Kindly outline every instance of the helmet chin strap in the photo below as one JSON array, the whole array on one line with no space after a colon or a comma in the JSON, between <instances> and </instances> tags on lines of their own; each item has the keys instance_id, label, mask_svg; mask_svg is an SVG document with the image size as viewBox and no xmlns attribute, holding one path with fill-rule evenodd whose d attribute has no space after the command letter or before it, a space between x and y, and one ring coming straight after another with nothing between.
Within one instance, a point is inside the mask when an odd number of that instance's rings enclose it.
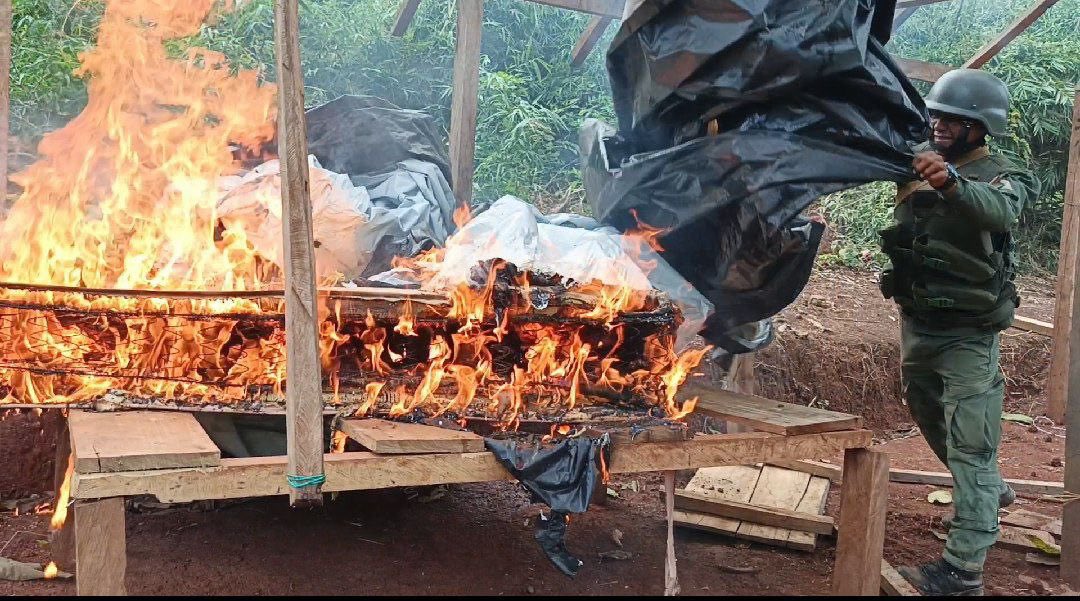
<instances>
[{"instance_id":1,"label":"helmet chin strap","mask_svg":"<svg viewBox=\"0 0 1080 601\"><path fill-rule=\"evenodd\" d=\"M961 128L961 135L956 138L952 145L947 148L943 149L931 142L931 146L938 152L948 161L952 161L972 150L986 144L985 135L974 142L969 141L971 127L965 126Z\"/></svg>"}]
</instances>

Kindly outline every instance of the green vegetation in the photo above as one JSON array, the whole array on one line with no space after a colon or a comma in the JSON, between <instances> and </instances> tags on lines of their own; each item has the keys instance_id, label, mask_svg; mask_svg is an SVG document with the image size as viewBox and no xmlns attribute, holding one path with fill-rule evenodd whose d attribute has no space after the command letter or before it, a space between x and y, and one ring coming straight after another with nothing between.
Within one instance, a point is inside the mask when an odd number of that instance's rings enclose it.
<instances>
[{"instance_id":1,"label":"green vegetation","mask_svg":"<svg viewBox=\"0 0 1080 601\"><path fill-rule=\"evenodd\" d=\"M486 200L510 193L548 205L570 200L575 211L581 209L576 130L584 116L614 119L602 53L614 33L613 26L582 69L570 68L569 55L588 18L580 14L516 0L486 0L477 155L477 196ZM424 0L409 32L401 39L387 35L399 0L301 0L302 51L309 104L318 104L342 94L369 94L386 98L400 106L428 111L448 127L455 28L454 5L446 0ZM1044 196L1025 212L1020 239L1025 270L1040 272L1054 271L1073 88L1080 79L1080 0L1061 0L985 68L1007 82L1013 95L1012 135L997 146L1032 166L1044 183ZM15 0L12 108L14 132L29 137L61 124L78 112L85 100L84 83L72 76L79 52L92 45L103 4L88 0ZM959 66L1026 9L1032 0L960 0L921 7L896 34L889 47L896 55ZM820 206L839 236L825 260L850 265L865 265L865 251L876 252L876 231L890 219L892 185L876 184L824 198ZM193 42L224 52L239 66L264 69L273 80L273 20L271 0L250 0L177 47Z\"/></svg>"}]
</instances>

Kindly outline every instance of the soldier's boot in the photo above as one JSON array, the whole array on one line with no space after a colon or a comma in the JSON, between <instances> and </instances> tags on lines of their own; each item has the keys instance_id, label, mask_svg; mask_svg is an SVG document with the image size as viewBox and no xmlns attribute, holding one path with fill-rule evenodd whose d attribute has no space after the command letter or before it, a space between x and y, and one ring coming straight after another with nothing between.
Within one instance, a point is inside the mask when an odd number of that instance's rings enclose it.
<instances>
[{"instance_id":1,"label":"soldier's boot","mask_svg":"<svg viewBox=\"0 0 1080 601\"><path fill-rule=\"evenodd\" d=\"M942 558L934 562L916 567L902 566L896 570L925 596L983 596L984 592L982 574L978 572L972 572L956 568Z\"/></svg>"},{"instance_id":2,"label":"soldier's boot","mask_svg":"<svg viewBox=\"0 0 1080 601\"><path fill-rule=\"evenodd\" d=\"M999 495L999 510L1012 505L1016 499L1016 494L1010 485L1005 484L1005 490ZM951 528L955 515L952 515L942 518L942 524L944 528L949 529Z\"/></svg>"}]
</instances>

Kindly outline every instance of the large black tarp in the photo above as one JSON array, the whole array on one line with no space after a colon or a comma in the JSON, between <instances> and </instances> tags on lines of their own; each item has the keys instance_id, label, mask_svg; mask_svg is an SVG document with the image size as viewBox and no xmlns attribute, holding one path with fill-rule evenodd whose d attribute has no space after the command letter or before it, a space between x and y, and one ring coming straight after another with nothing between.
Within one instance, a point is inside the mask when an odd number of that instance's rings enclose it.
<instances>
[{"instance_id":1,"label":"large black tarp","mask_svg":"<svg viewBox=\"0 0 1080 601\"><path fill-rule=\"evenodd\" d=\"M706 337L723 345L725 330L771 317L796 298L807 282L823 227L800 216L820 195L870 181L911 179L912 147L926 137L926 112L920 96L881 46L887 38L896 1L646 0L623 23L606 57L619 128L590 120L583 126L581 144L586 192L593 211L601 221L628 230L640 221L670 230L661 239L666 260L716 305L706 329Z\"/></svg>"}]
</instances>

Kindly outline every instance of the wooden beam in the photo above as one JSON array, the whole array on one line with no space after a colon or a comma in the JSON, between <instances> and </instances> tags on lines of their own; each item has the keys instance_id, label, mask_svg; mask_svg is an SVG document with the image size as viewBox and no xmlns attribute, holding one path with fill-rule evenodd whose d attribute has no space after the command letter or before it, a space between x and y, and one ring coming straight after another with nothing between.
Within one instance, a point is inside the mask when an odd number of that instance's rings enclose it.
<instances>
[{"instance_id":1,"label":"wooden beam","mask_svg":"<svg viewBox=\"0 0 1080 601\"><path fill-rule=\"evenodd\" d=\"M624 0L527 0L534 3L566 9L598 16L603 16L617 19L621 18L623 14Z\"/></svg>"},{"instance_id":2,"label":"wooden beam","mask_svg":"<svg viewBox=\"0 0 1080 601\"><path fill-rule=\"evenodd\" d=\"M696 491L680 490L675 492L675 507L681 510L702 513L751 522L757 524L826 535L831 535L834 530L834 522L831 517L784 509L768 507L747 503L722 499Z\"/></svg>"},{"instance_id":3,"label":"wooden beam","mask_svg":"<svg viewBox=\"0 0 1080 601\"><path fill-rule=\"evenodd\" d=\"M915 13L918 7L917 6L894 11L894 15L892 31L895 32Z\"/></svg>"},{"instance_id":4,"label":"wooden beam","mask_svg":"<svg viewBox=\"0 0 1080 601\"><path fill-rule=\"evenodd\" d=\"M844 470L844 484L841 488L841 502L835 561L833 572L833 594L841 596L878 596L881 584L881 568L888 497L889 455L883 452L866 449L850 449L845 453Z\"/></svg>"},{"instance_id":5,"label":"wooden beam","mask_svg":"<svg viewBox=\"0 0 1080 601\"><path fill-rule=\"evenodd\" d=\"M404 35L411 23L420 4L420 0L402 0L397 12L391 32L391 36L400 37Z\"/></svg>"},{"instance_id":6,"label":"wooden beam","mask_svg":"<svg viewBox=\"0 0 1080 601\"><path fill-rule=\"evenodd\" d=\"M581 66L585 61L603 35L613 19L610 17L594 16L590 20L577 42L572 52L571 61L572 66L577 67Z\"/></svg>"},{"instance_id":7,"label":"wooden beam","mask_svg":"<svg viewBox=\"0 0 1080 601\"><path fill-rule=\"evenodd\" d=\"M303 78L299 44L298 0L275 0L275 40L279 93L278 140L282 186L282 226L285 261L286 349L286 421L289 476L311 479L315 482L290 489L290 503L294 506L322 505L321 485L317 482L323 475L323 427L321 389L322 380L318 344L318 321L311 203L310 199Z\"/></svg>"},{"instance_id":8,"label":"wooden beam","mask_svg":"<svg viewBox=\"0 0 1080 601\"><path fill-rule=\"evenodd\" d=\"M79 596L108 596L127 595L124 580L126 568L125 501L120 497L89 501L77 501L74 506L76 555L76 591Z\"/></svg>"},{"instance_id":9,"label":"wooden beam","mask_svg":"<svg viewBox=\"0 0 1080 601\"><path fill-rule=\"evenodd\" d=\"M894 567L882 558L881 567L881 579L880 583L881 589L887 596L921 596L921 593L915 587L896 571Z\"/></svg>"},{"instance_id":10,"label":"wooden beam","mask_svg":"<svg viewBox=\"0 0 1080 601\"><path fill-rule=\"evenodd\" d=\"M995 56L1013 40L1027 29L1043 14L1059 0L1038 0L1003 32L980 49L967 61L963 64L963 68L979 69Z\"/></svg>"},{"instance_id":11,"label":"wooden beam","mask_svg":"<svg viewBox=\"0 0 1080 601\"><path fill-rule=\"evenodd\" d=\"M918 60L893 57L896 63L909 78L932 83L937 81L942 76L953 68L945 65Z\"/></svg>"},{"instance_id":12,"label":"wooden beam","mask_svg":"<svg viewBox=\"0 0 1080 601\"><path fill-rule=\"evenodd\" d=\"M76 572L74 512L68 507L64 507L69 512L60 529L50 529L49 542L49 554L60 570L72 573ZM66 420L64 426L57 439L54 467L54 503L64 503L70 506L70 499L61 500L64 496L61 492L65 482L71 477L68 469L73 461L71 443ZM61 509L54 506L54 511Z\"/></svg>"},{"instance_id":13,"label":"wooden beam","mask_svg":"<svg viewBox=\"0 0 1080 601\"><path fill-rule=\"evenodd\" d=\"M471 204L473 193L473 180L475 172L475 155L481 46L483 15L483 0L457 0L458 11L451 114L450 143L450 157L453 191L459 204Z\"/></svg>"},{"instance_id":14,"label":"wooden beam","mask_svg":"<svg viewBox=\"0 0 1080 601\"><path fill-rule=\"evenodd\" d=\"M208 467L221 464L221 452L191 414L178 412L134 411L99 413L74 410L69 413L68 424L76 471L84 473L190 467Z\"/></svg>"},{"instance_id":15,"label":"wooden beam","mask_svg":"<svg viewBox=\"0 0 1080 601\"><path fill-rule=\"evenodd\" d=\"M892 482L941 486L953 486L953 479L951 474L947 473L900 469L891 469L889 478ZM1044 481L1013 479L1004 479L1016 492L1030 494L1060 494L1065 491L1064 483Z\"/></svg>"},{"instance_id":16,"label":"wooden beam","mask_svg":"<svg viewBox=\"0 0 1080 601\"><path fill-rule=\"evenodd\" d=\"M0 209L5 208L7 200L8 178L8 165L10 122L10 107L12 32L12 0L0 0Z\"/></svg>"},{"instance_id":17,"label":"wooden beam","mask_svg":"<svg viewBox=\"0 0 1080 601\"><path fill-rule=\"evenodd\" d=\"M784 437L765 433L701 436L689 441L613 444L608 469L613 473L635 473L769 462L780 460L833 455L849 448L868 447L873 435L867 430L849 431ZM285 482L286 457L264 457L260 458L223 459L220 467L73 475L72 498L96 498L142 494L155 495L161 502L189 502L197 500L285 495L289 490ZM379 455L363 452L326 455L327 492L490 481L510 479L509 474L490 452L479 453L412 455Z\"/></svg>"},{"instance_id":18,"label":"wooden beam","mask_svg":"<svg viewBox=\"0 0 1080 601\"><path fill-rule=\"evenodd\" d=\"M1080 329L1076 325L1080 320L1080 305L1076 289L1080 279L1076 276L1080 270L1080 194L1080 87L1078 87L1074 99L1064 198L1064 209L1059 256L1059 268L1055 294L1054 336L1051 351L1051 364L1047 385L1047 415L1057 423L1064 423L1069 398L1080 393ZM1073 432L1080 431L1074 427Z\"/></svg>"},{"instance_id":19,"label":"wooden beam","mask_svg":"<svg viewBox=\"0 0 1080 601\"><path fill-rule=\"evenodd\" d=\"M679 392L685 398L698 397L696 412L749 427L759 431L790 435L855 429L861 427L861 418L854 415L769 400L761 397L713 388L695 380L686 384Z\"/></svg>"},{"instance_id":20,"label":"wooden beam","mask_svg":"<svg viewBox=\"0 0 1080 601\"><path fill-rule=\"evenodd\" d=\"M1016 316L1012 324L1012 328L1035 333L1051 337L1053 336L1053 323L1022 316Z\"/></svg>"}]
</instances>

